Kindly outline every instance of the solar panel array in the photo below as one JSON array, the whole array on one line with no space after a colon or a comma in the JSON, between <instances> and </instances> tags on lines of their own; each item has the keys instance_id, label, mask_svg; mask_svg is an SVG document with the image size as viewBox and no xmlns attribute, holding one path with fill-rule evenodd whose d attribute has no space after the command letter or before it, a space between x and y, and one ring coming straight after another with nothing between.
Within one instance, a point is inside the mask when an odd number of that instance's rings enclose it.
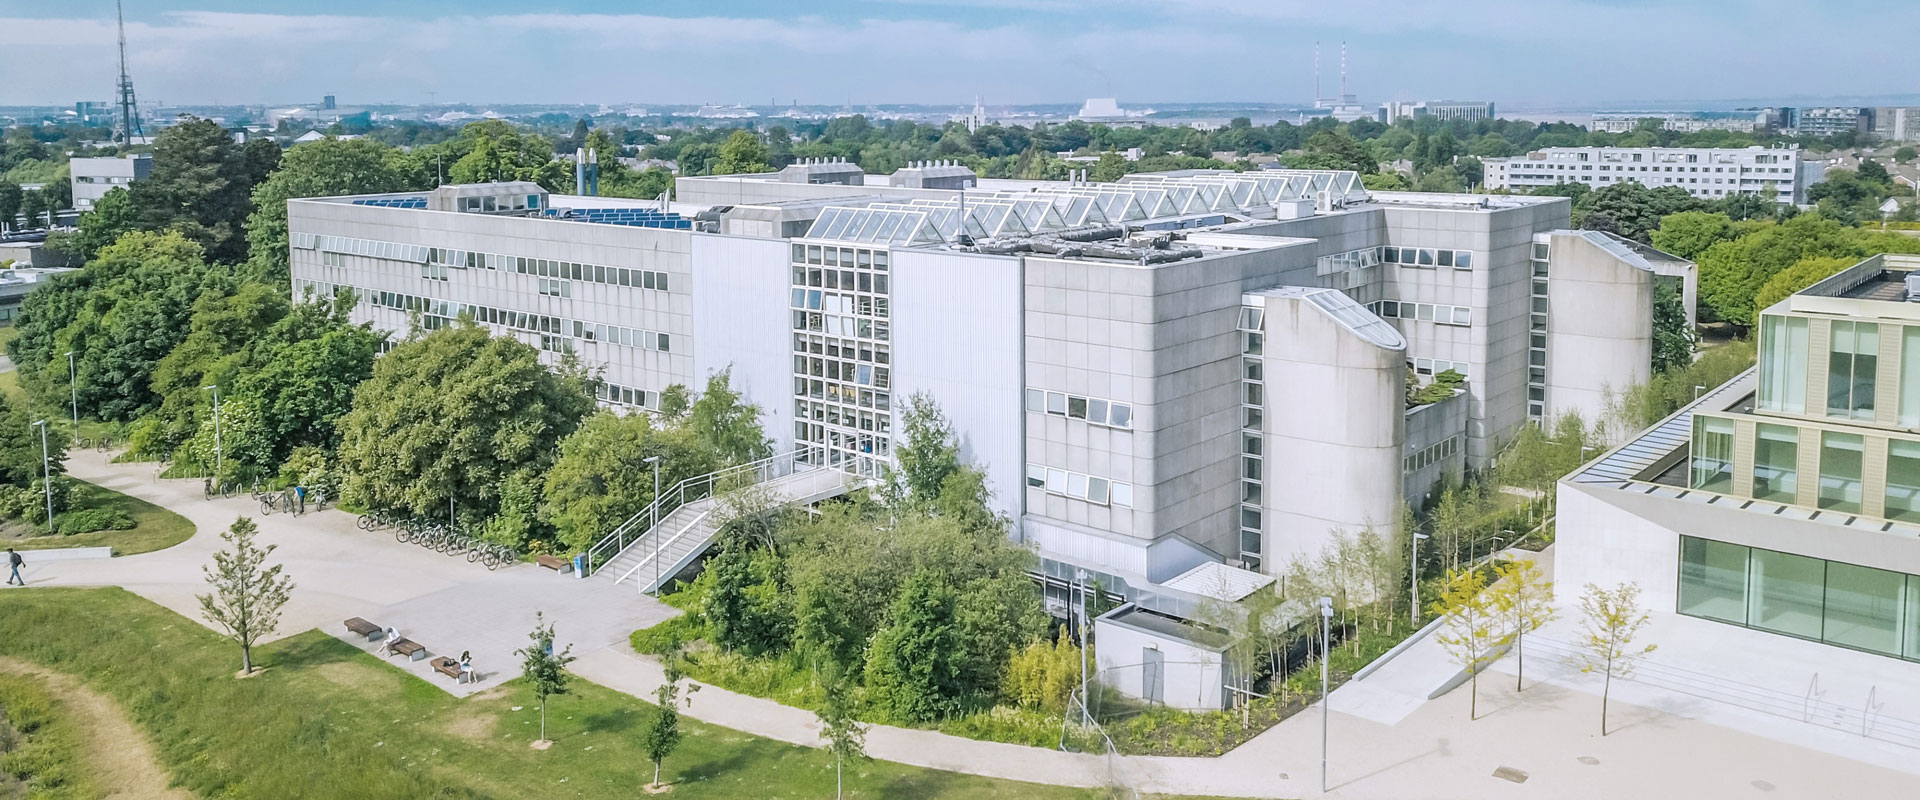
<instances>
[{"instance_id":1,"label":"solar panel array","mask_svg":"<svg viewBox=\"0 0 1920 800\"><path fill-rule=\"evenodd\" d=\"M571 220L629 226L668 229L692 229L692 221L675 213L643 208L615 208L577 209L571 211Z\"/></svg>"},{"instance_id":2,"label":"solar panel array","mask_svg":"<svg viewBox=\"0 0 1920 800\"><path fill-rule=\"evenodd\" d=\"M428 201L423 197L382 197L355 200L353 204L381 207L415 209L425 209Z\"/></svg>"}]
</instances>

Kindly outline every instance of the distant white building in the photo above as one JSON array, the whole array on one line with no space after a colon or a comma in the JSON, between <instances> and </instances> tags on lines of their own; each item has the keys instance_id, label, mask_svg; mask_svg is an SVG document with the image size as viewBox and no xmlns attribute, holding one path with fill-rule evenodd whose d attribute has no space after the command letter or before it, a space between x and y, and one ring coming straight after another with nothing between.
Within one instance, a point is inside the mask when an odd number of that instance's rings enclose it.
<instances>
[{"instance_id":1,"label":"distant white building","mask_svg":"<svg viewBox=\"0 0 1920 800\"><path fill-rule=\"evenodd\" d=\"M1445 121L1455 120L1476 121L1496 118L1494 102L1476 101L1434 101L1400 102L1387 102L1381 106L1378 116L1379 121L1390 124L1399 119L1430 117Z\"/></svg>"},{"instance_id":2,"label":"distant white building","mask_svg":"<svg viewBox=\"0 0 1920 800\"><path fill-rule=\"evenodd\" d=\"M123 157L76 157L70 159L70 171L74 208L78 211L88 211L113 188L124 188L135 181L146 178L152 169L152 157L147 154L136 154Z\"/></svg>"},{"instance_id":3,"label":"distant white building","mask_svg":"<svg viewBox=\"0 0 1920 800\"><path fill-rule=\"evenodd\" d=\"M1626 133L1636 130L1646 120L1658 121L1662 129L1675 132L1690 133L1711 130L1723 130L1747 132L1764 129L1766 118L1764 112L1740 112L1645 113L1641 112L1601 112L1593 115L1590 129L1595 132Z\"/></svg>"},{"instance_id":4,"label":"distant white building","mask_svg":"<svg viewBox=\"0 0 1920 800\"><path fill-rule=\"evenodd\" d=\"M1588 147L1547 148L1516 157L1484 159L1484 181L1488 189L1522 191L1564 183L1579 183L1597 189L1632 180L1650 188L1678 186L1703 199L1718 199L1737 194L1766 194L1780 204L1803 204L1806 187L1824 177L1823 163L1804 161L1798 148L1754 148L1656 148Z\"/></svg>"}]
</instances>

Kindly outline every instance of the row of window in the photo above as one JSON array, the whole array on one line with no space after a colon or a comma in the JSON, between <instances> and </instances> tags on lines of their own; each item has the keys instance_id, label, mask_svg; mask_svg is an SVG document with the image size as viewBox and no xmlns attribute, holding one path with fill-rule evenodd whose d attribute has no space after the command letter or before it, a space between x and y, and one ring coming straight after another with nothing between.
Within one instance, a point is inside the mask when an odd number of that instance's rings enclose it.
<instances>
[{"instance_id":1,"label":"row of window","mask_svg":"<svg viewBox=\"0 0 1920 800\"><path fill-rule=\"evenodd\" d=\"M1683 614L1910 660L1920 660L1920 576L1682 535L1680 542L1680 569L1677 611Z\"/></svg>"},{"instance_id":2,"label":"row of window","mask_svg":"<svg viewBox=\"0 0 1920 800\"><path fill-rule=\"evenodd\" d=\"M428 260L429 248L424 246L309 233L292 233L289 238L293 249L318 250L325 253L353 255L414 263L423 263Z\"/></svg>"},{"instance_id":3,"label":"row of window","mask_svg":"<svg viewBox=\"0 0 1920 800\"><path fill-rule=\"evenodd\" d=\"M813 265L856 267L881 271L887 271L889 263L889 254L887 250L872 250L857 248L797 244L791 245L791 262L796 265L804 264Z\"/></svg>"},{"instance_id":4,"label":"row of window","mask_svg":"<svg viewBox=\"0 0 1920 800\"><path fill-rule=\"evenodd\" d=\"M890 340L890 326L888 322L849 316L794 310L793 330L884 342Z\"/></svg>"},{"instance_id":5,"label":"row of window","mask_svg":"<svg viewBox=\"0 0 1920 800\"><path fill-rule=\"evenodd\" d=\"M602 383L598 385L597 398L605 403L654 409L658 407L659 396L657 392L650 393L646 390L607 383Z\"/></svg>"},{"instance_id":6,"label":"row of window","mask_svg":"<svg viewBox=\"0 0 1920 800\"><path fill-rule=\"evenodd\" d=\"M1452 436L1416 452L1403 457L1403 472L1408 474L1448 459L1458 453L1459 436Z\"/></svg>"},{"instance_id":7,"label":"row of window","mask_svg":"<svg viewBox=\"0 0 1920 800\"><path fill-rule=\"evenodd\" d=\"M1368 304L1367 308L1380 317L1429 321L1447 325L1464 326L1471 326L1471 308L1467 307L1425 303L1385 300Z\"/></svg>"},{"instance_id":8,"label":"row of window","mask_svg":"<svg viewBox=\"0 0 1920 800\"><path fill-rule=\"evenodd\" d=\"M871 411L857 411L822 402L795 399L795 416L797 420L810 420L832 426L840 426L861 431L885 435L890 433L890 415Z\"/></svg>"},{"instance_id":9,"label":"row of window","mask_svg":"<svg viewBox=\"0 0 1920 800\"><path fill-rule=\"evenodd\" d=\"M1130 405L1108 400L1030 388L1026 392L1026 408L1028 412L1043 413L1088 421L1093 424L1120 429L1130 429L1132 416Z\"/></svg>"},{"instance_id":10,"label":"row of window","mask_svg":"<svg viewBox=\"0 0 1920 800\"><path fill-rule=\"evenodd\" d=\"M1890 372L1901 380L1893 418L1901 427L1920 427L1920 326L1897 326L1835 319L1829 328L1825 416L1873 422L1877 416L1876 395L1880 370L1879 356L1882 334L1899 338L1899 361ZM1759 399L1761 409L1791 414L1811 413L1807 407L1810 321L1807 317L1768 315L1762 318Z\"/></svg>"},{"instance_id":11,"label":"row of window","mask_svg":"<svg viewBox=\"0 0 1920 800\"><path fill-rule=\"evenodd\" d=\"M1382 261L1386 263L1394 263L1404 266L1424 268L1447 267L1464 270L1472 268L1472 251L1387 246L1383 248Z\"/></svg>"},{"instance_id":12,"label":"row of window","mask_svg":"<svg viewBox=\"0 0 1920 800\"><path fill-rule=\"evenodd\" d=\"M1042 489L1048 493L1072 498L1097 504L1131 508L1133 504L1133 488L1131 484L1064 470L1029 464L1027 468L1027 485L1031 488Z\"/></svg>"},{"instance_id":13,"label":"row of window","mask_svg":"<svg viewBox=\"0 0 1920 800\"><path fill-rule=\"evenodd\" d=\"M864 267L860 269L827 269L794 265L792 283L793 287L806 287L832 290L866 292L883 295L889 294L889 275L870 271Z\"/></svg>"},{"instance_id":14,"label":"row of window","mask_svg":"<svg viewBox=\"0 0 1920 800\"><path fill-rule=\"evenodd\" d=\"M1263 503L1264 495L1262 461L1264 454L1263 406L1256 401L1264 398L1264 361L1254 352L1260 348L1254 338L1263 334L1252 332L1243 332L1243 368L1242 447L1243 467L1240 515L1240 557L1244 568L1259 571L1264 553ZM1249 310L1258 318L1260 309L1243 307L1243 318Z\"/></svg>"},{"instance_id":15,"label":"row of window","mask_svg":"<svg viewBox=\"0 0 1920 800\"><path fill-rule=\"evenodd\" d=\"M669 291L668 272L623 268L546 259L530 258L308 233L297 233L292 235L293 248L321 251L324 266L345 267L342 255L353 255L432 265L440 268L422 275L433 279L448 280L447 267L507 271L544 278L592 282L606 285Z\"/></svg>"},{"instance_id":16,"label":"row of window","mask_svg":"<svg viewBox=\"0 0 1920 800\"><path fill-rule=\"evenodd\" d=\"M458 199L458 210L462 212L475 213L501 212L519 210L539 210L541 206L540 194L524 195L510 195L462 197Z\"/></svg>"},{"instance_id":17,"label":"row of window","mask_svg":"<svg viewBox=\"0 0 1920 800\"><path fill-rule=\"evenodd\" d=\"M791 299L791 308L842 314L853 314L884 319L889 317L890 302L888 297L863 294L844 294L836 292L793 288Z\"/></svg>"},{"instance_id":18,"label":"row of window","mask_svg":"<svg viewBox=\"0 0 1920 800\"><path fill-rule=\"evenodd\" d=\"M1469 378L1469 362L1463 362L1424 358L1409 359L1409 364L1414 370L1416 374L1428 376L1436 375L1442 372L1451 371L1458 373L1462 378Z\"/></svg>"},{"instance_id":19,"label":"row of window","mask_svg":"<svg viewBox=\"0 0 1920 800\"><path fill-rule=\"evenodd\" d=\"M890 371L889 367L840 360L796 355L794 359L795 365L795 374L883 389L890 388Z\"/></svg>"},{"instance_id":20,"label":"row of window","mask_svg":"<svg viewBox=\"0 0 1920 800\"><path fill-rule=\"evenodd\" d=\"M475 322L583 340L667 352L671 351L671 338L669 334L542 315L415 296L402 293L382 291L366 295L369 305L436 316L450 321L463 313L471 315Z\"/></svg>"},{"instance_id":21,"label":"row of window","mask_svg":"<svg viewBox=\"0 0 1920 800\"><path fill-rule=\"evenodd\" d=\"M1803 432L1818 440L1818 483L1814 495L1816 507L1844 513L1862 513L1864 436L1833 431L1818 432L1790 426L1760 423L1756 424L1751 489L1753 498L1795 505L1800 490L1799 455ZM1691 459L1690 487L1724 494L1736 494L1732 455L1737 424L1732 419L1702 416L1696 419ZM1886 459L1883 518L1920 522L1920 442L1889 439Z\"/></svg>"},{"instance_id":22,"label":"row of window","mask_svg":"<svg viewBox=\"0 0 1920 800\"><path fill-rule=\"evenodd\" d=\"M1374 246L1321 257L1316 261L1316 275L1323 276L1345 271L1363 269L1382 263L1382 247Z\"/></svg>"}]
</instances>

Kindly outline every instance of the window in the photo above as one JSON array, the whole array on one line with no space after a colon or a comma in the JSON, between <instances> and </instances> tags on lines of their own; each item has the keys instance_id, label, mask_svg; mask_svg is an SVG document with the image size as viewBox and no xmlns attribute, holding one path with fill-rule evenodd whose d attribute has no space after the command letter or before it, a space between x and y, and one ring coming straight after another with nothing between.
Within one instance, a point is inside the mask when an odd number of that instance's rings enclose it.
<instances>
[{"instance_id":1,"label":"window","mask_svg":"<svg viewBox=\"0 0 1920 800\"><path fill-rule=\"evenodd\" d=\"M1920 326L1902 327L1902 342L1900 364L1898 422L1902 427L1920 427Z\"/></svg>"},{"instance_id":2,"label":"window","mask_svg":"<svg viewBox=\"0 0 1920 800\"><path fill-rule=\"evenodd\" d=\"M1813 639L1821 637L1824 572L1824 562L1819 559L1779 552L1755 549L1751 553L1749 567L1748 624L1773 632Z\"/></svg>"},{"instance_id":3,"label":"window","mask_svg":"<svg viewBox=\"0 0 1920 800\"><path fill-rule=\"evenodd\" d=\"M1858 513L1861 509L1861 488L1863 449L1863 439L1860 435L1826 432L1822 434L1820 458L1820 481L1818 497L1818 507L1849 513Z\"/></svg>"},{"instance_id":4,"label":"window","mask_svg":"<svg viewBox=\"0 0 1920 800\"><path fill-rule=\"evenodd\" d=\"M1779 425L1759 424L1756 431L1753 494L1755 498L1784 503L1794 503L1797 495L1797 449L1798 429Z\"/></svg>"},{"instance_id":5,"label":"window","mask_svg":"<svg viewBox=\"0 0 1920 800\"><path fill-rule=\"evenodd\" d=\"M1691 488L1727 494L1732 489L1732 454L1736 423L1729 419L1696 416L1694 436L1691 447Z\"/></svg>"},{"instance_id":6,"label":"window","mask_svg":"<svg viewBox=\"0 0 1920 800\"><path fill-rule=\"evenodd\" d=\"M1841 416L1870 421L1874 418L1874 399L1878 346L1878 325L1874 323L1843 321L1834 321L1831 326L1828 383L1828 416Z\"/></svg>"},{"instance_id":7,"label":"window","mask_svg":"<svg viewBox=\"0 0 1920 800\"><path fill-rule=\"evenodd\" d=\"M1885 506L1884 516L1889 519L1920 522L1920 442L1896 440L1890 440L1886 473Z\"/></svg>"},{"instance_id":8,"label":"window","mask_svg":"<svg viewBox=\"0 0 1920 800\"><path fill-rule=\"evenodd\" d=\"M1745 625L1746 621L1747 568L1749 547L1690 537L1682 537L1678 608L1679 613Z\"/></svg>"},{"instance_id":9,"label":"window","mask_svg":"<svg viewBox=\"0 0 1920 800\"><path fill-rule=\"evenodd\" d=\"M1826 562L1822 639L1827 642L1888 655L1900 655L1900 615L1907 576L1895 572L1836 562Z\"/></svg>"},{"instance_id":10,"label":"window","mask_svg":"<svg viewBox=\"0 0 1920 800\"><path fill-rule=\"evenodd\" d=\"M1762 345L1760 369L1759 403L1764 410L1788 413L1805 413L1808 331L1808 319L1768 315L1763 317L1761 329Z\"/></svg>"}]
</instances>

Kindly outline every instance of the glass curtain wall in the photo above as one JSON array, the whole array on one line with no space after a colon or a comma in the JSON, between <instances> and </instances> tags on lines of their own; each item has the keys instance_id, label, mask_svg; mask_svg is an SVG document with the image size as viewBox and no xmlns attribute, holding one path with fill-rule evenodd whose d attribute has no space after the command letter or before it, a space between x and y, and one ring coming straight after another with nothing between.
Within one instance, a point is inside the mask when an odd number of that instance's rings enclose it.
<instances>
[{"instance_id":1,"label":"glass curtain wall","mask_svg":"<svg viewBox=\"0 0 1920 800\"><path fill-rule=\"evenodd\" d=\"M1863 439L1860 435L1831 432L1824 432L1821 437L1818 507L1851 513L1859 513L1861 509L1861 498L1863 455Z\"/></svg>"},{"instance_id":2,"label":"glass curtain wall","mask_svg":"<svg viewBox=\"0 0 1920 800\"><path fill-rule=\"evenodd\" d=\"M1806 383L1808 344L1808 319L1770 315L1762 319L1761 334L1759 405L1765 410L1788 413L1805 413Z\"/></svg>"},{"instance_id":3,"label":"glass curtain wall","mask_svg":"<svg viewBox=\"0 0 1920 800\"><path fill-rule=\"evenodd\" d=\"M1885 508L1883 516L1890 519L1920 523L1920 442L1890 440L1886 473Z\"/></svg>"},{"instance_id":4,"label":"glass curtain wall","mask_svg":"<svg viewBox=\"0 0 1920 800\"><path fill-rule=\"evenodd\" d=\"M1797 495L1798 428L1760 423L1756 428L1753 494L1755 498L1784 503L1794 503Z\"/></svg>"},{"instance_id":5,"label":"glass curtain wall","mask_svg":"<svg viewBox=\"0 0 1920 800\"><path fill-rule=\"evenodd\" d=\"M1736 423L1730 419L1695 416L1695 433L1691 445L1691 487L1724 494L1732 491L1733 475L1733 447Z\"/></svg>"},{"instance_id":6,"label":"glass curtain wall","mask_svg":"<svg viewBox=\"0 0 1920 800\"><path fill-rule=\"evenodd\" d=\"M1869 652L1920 661L1920 576L1684 536L1680 543L1679 613L1808 639Z\"/></svg>"},{"instance_id":7,"label":"glass curtain wall","mask_svg":"<svg viewBox=\"0 0 1920 800\"><path fill-rule=\"evenodd\" d=\"M1869 421L1874 418L1874 393L1877 380L1878 324L1873 323L1834 320L1830 330L1827 415Z\"/></svg>"},{"instance_id":8,"label":"glass curtain wall","mask_svg":"<svg viewBox=\"0 0 1920 800\"><path fill-rule=\"evenodd\" d=\"M1902 327L1902 344L1900 361L1898 422L1903 427L1920 427L1920 326Z\"/></svg>"}]
</instances>

